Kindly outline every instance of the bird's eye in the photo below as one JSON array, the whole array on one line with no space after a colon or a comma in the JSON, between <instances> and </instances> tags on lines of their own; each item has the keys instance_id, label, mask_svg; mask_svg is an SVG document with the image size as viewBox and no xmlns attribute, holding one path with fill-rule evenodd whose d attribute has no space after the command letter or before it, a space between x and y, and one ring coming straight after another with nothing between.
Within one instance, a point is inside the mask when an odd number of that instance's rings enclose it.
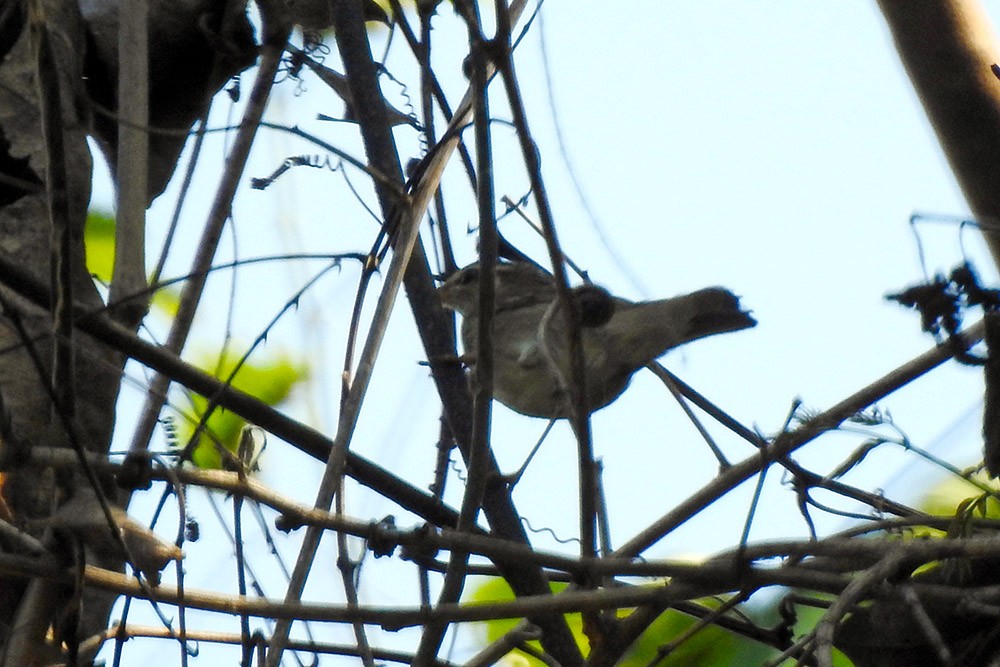
<instances>
[{"instance_id":1,"label":"bird's eye","mask_svg":"<svg viewBox=\"0 0 1000 667\"><path fill-rule=\"evenodd\" d=\"M593 284L584 284L572 289L572 293L579 307L582 326L592 328L599 327L610 321L615 312L616 305L612 297L605 289Z\"/></svg>"},{"instance_id":2,"label":"bird's eye","mask_svg":"<svg viewBox=\"0 0 1000 667\"><path fill-rule=\"evenodd\" d=\"M463 271L458 280L458 283L462 285L468 285L477 282L479 272L477 268L468 268Z\"/></svg>"}]
</instances>

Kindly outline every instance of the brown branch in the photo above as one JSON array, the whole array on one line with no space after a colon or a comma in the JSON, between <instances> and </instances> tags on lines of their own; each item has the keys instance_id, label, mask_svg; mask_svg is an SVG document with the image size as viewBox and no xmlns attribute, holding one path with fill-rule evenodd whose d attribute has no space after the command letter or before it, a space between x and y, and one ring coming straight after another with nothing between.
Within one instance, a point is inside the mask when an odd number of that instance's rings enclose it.
<instances>
[{"instance_id":1,"label":"brown branch","mask_svg":"<svg viewBox=\"0 0 1000 667\"><path fill-rule=\"evenodd\" d=\"M409 262L404 280L407 294L444 408L448 424L468 464L470 454L471 408L465 375L459 365L444 361L455 356L453 319L445 314L436 293L426 255L418 242ZM357 104L362 137L371 166L402 184L403 175L379 88L373 77L374 67L362 27L354 18L354 10L341 3L333 6L338 44L353 98ZM471 108L471 95L467 93L457 108L448 130L424 161L419 174L412 179L412 198L410 213L414 219L421 219L436 191L444 168L460 142L460 131L468 121ZM528 538L505 484L490 484L484 496L483 509L493 533L527 545ZM579 664L579 652L563 617L553 616L531 619L544 630L543 646L565 665ZM504 575L518 595L549 595L549 587L542 571L528 563L503 563ZM401 220L394 212L399 202L383 184L376 182L376 192L384 219L392 225ZM491 454L488 461L490 477L500 479L499 467ZM516 0L511 9L512 21L523 11L524 0Z\"/></svg>"},{"instance_id":2,"label":"brown branch","mask_svg":"<svg viewBox=\"0 0 1000 667\"><path fill-rule=\"evenodd\" d=\"M952 358L955 351L949 347L936 347L904 364L793 430L783 433L767 448L766 456L754 455L732 466L619 548L615 553L620 556L632 556L640 554L667 534L697 514L716 500L741 484L773 462L786 456L825 433L836 428L848 418ZM983 323L978 323L965 332L965 342L970 345L982 339Z\"/></svg>"},{"instance_id":3,"label":"brown branch","mask_svg":"<svg viewBox=\"0 0 1000 667\"><path fill-rule=\"evenodd\" d=\"M239 634L209 631L189 631L182 635L172 630L159 627L128 624L124 626L114 625L98 635L92 636L80 645L82 651L89 649L95 654L106 641L118 639L164 639L176 641L179 637L191 642L239 645L243 643L243 637ZM287 647L291 650L319 654L350 656L358 656L359 652L357 646L302 640L289 640ZM379 660L411 665L413 654L385 649L375 648L371 651L374 658ZM455 663L438 660L430 667L452 667Z\"/></svg>"},{"instance_id":4,"label":"brown branch","mask_svg":"<svg viewBox=\"0 0 1000 667\"><path fill-rule=\"evenodd\" d=\"M537 641L541 636L541 632L538 627L526 622L522 622L480 651L464 664L464 667L488 667L497 663L506 655L512 651L523 646L529 641Z\"/></svg>"},{"instance_id":5,"label":"brown branch","mask_svg":"<svg viewBox=\"0 0 1000 667\"><path fill-rule=\"evenodd\" d=\"M903 517L926 516L910 507L880 495L862 490L826 476L822 476L806 469L789 457L782 457L777 462L791 474L797 484L810 488L822 488L842 496L862 503L881 513L887 512ZM679 394L691 402L729 430L757 448L766 446L764 439L758 434L742 424L657 362L646 367L670 387L676 388Z\"/></svg>"},{"instance_id":6,"label":"brown branch","mask_svg":"<svg viewBox=\"0 0 1000 667\"><path fill-rule=\"evenodd\" d=\"M180 359L177 355L140 338L133 332L108 318L101 312L95 313L78 306L75 310L75 326L112 348L169 377L183 386L204 396L217 396L219 405L282 439L306 454L325 461L332 446L331 440L320 432L283 414L255 397L223 383L212 376ZM458 517L436 499L363 457L349 452L347 458L347 474L358 481L436 525L454 525ZM0 255L0 283L37 305L47 309L51 299L48 290L20 266Z\"/></svg>"},{"instance_id":7,"label":"brown branch","mask_svg":"<svg viewBox=\"0 0 1000 667\"><path fill-rule=\"evenodd\" d=\"M856 569L882 558L891 549L904 548L909 559L921 562L950 558L994 558L1000 551L1000 535L966 537L961 539L917 540L902 543L856 538L865 535L859 528L821 540L767 541L720 553L701 563L671 560L640 560L624 557L610 557L592 561L533 549L529 546L481 534L477 535L453 530L396 529L305 506L277 493L256 479L228 471L214 470L152 468L145 472L147 479L214 489L254 500L283 514L285 525L309 524L354 535L389 550L399 546L414 547L416 552L424 553L442 549L456 549L502 561L533 561L539 565L583 577L623 576L668 577L691 580L715 580L728 578L737 564L780 559L802 563L806 569L815 570L826 559L837 559L854 564ZM77 465L75 454L65 449L36 447L22 464L70 470ZM946 529L954 519L944 517L901 519L877 522L871 529L889 529L904 526L925 526ZM132 464L113 464L97 454L90 454L88 463L99 472L109 472L120 478ZM976 520L971 525L995 531L1000 530L1000 520Z\"/></svg>"},{"instance_id":8,"label":"brown branch","mask_svg":"<svg viewBox=\"0 0 1000 667\"><path fill-rule=\"evenodd\" d=\"M330 507L336 490L341 487L349 448L380 348L403 276L418 240L419 224L422 217L413 214L408 202L402 203L385 188L377 187L377 192L390 235L395 237L395 251L376 308L375 316L351 386L341 408L337 432L317 494L315 507L325 510ZM367 155L375 167L398 183L402 183L402 176L388 122L387 107L381 93L364 26L364 15L358 3L340 3L331 7L333 26L341 56L344 62L351 98L360 117ZM300 599L323 532L310 527L307 531L286 592L286 602ZM272 636L265 664L271 667L279 665L290 628L290 622L279 620ZM375 127L382 141L374 141L369 125Z\"/></svg>"},{"instance_id":9,"label":"brown branch","mask_svg":"<svg viewBox=\"0 0 1000 667\"><path fill-rule=\"evenodd\" d=\"M1000 83L990 69L1000 58L1000 46L986 13L978 0L940 0L917 2L910 0L879 0L878 4L892 33L897 50L973 214L979 222L995 262L1000 264L1000 187L1000 131Z\"/></svg>"},{"instance_id":10,"label":"brown branch","mask_svg":"<svg viewBox=\"0 0 1000 667\"><path fill-rule=\"evenodd\" d=\"M893 550L886 554L885 558L853 580L838 598L834 602L817 624L814 631L815 641L814 650L820 667L833 667L833 642L837 624L853 609L856 604L868 596L869 591L881 584L886 579L894 576L903 563L903 556L899 551Z\"/></svg>"},{"instance_id":11,"label":"brown branch","mask_svg":"<svg viewBox=\"0 0 1000 667\"><path fill-rule=\"evenodd\" d=\"M645 605L668 605L691 598L710 594L715 587L659 584L648 586L565 592L559 595L526 596L510 601L467 604L447 604L431 608L413 607L389 608L385 606L350 606L342 604L293 603L261 598L252 598L188 589L182 595L170 585L162 585L154 591L157 604L177 605L182 601L187 608L227 614L243 614L262 618L339 623L359 622L393 631L434 622L459 623L521 618L533 616L624 609ZM87 565L84 574L85 586L141 599L149 598L134 577ZM67 569L55 574L53 566L42 563L38 568L23 562L15 565L9 556L0 555L0 571L69 581L74 574ZM805 577L777 578L760 586L807 581ZM840 578L837 590L848 584L847 578ZM811 581L816 581L816 573L808 573Z\"/></svg>"},{"instance_id":12,"label":"brown branch","mask_svg":"<svg viewBox=\"0 0 1000 667\"><path fill-rule=\"evenodd\" d=\"M118 115L129 124L119 124L115 175L117 200L116 204L115 247L113 274L108 303L114 304L124 297L146 287L145 246L145 212L148 200L149 162L149 136L147 130L150 115L149 98L149 9L147 0L119 4L118 47ZM132 302L114 312L122 323L134 329L145 314L146 304Z\"/></svg>"},{"instance_id":13,"label":"brown branch","mask_svg":"<svg viewBox=\"0 0 1000 667\"><path fill-rule=\"evenodd\" d=\"M472 68L469 90L472 94L472 102L477 160L477 181L476 194L480 232L479 249L480 278L478 282L480 311L476 330L477 358L470 384L473 415L468 459L468 475L457 527L459 531L471 531L476 523L489 480L491 423L494 386L494 309L496 298L495 280L498 243L495 216L490 123L487 88L489 75L486 40L481 31L477 4L462 2L455 8L466 20ZM438 597L438 605L459 602L466 582L469 553L455 550L451 553ZM416 665L426 664L439 653L448 625L434 622L424 628L415 656Z\"/></svg>"}]
</instances>

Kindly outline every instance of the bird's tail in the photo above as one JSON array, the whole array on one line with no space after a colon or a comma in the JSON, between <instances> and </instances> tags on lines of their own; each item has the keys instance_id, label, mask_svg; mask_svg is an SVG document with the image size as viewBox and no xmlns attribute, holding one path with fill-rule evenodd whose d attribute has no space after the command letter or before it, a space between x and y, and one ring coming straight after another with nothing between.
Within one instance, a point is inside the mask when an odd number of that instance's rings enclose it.
<instances>
[{"instance_id":1,"label":"bird's tail","mask_svg":"<svg viewBox=\"0 0 1000 667\"><path fill-rule=\"evenodd\" d=\"M724 288L712 287L674 298L632 304L622 307L616 312L614 326L619 327L628 344L623 351L639 367L655 359L674 347L712 335L736 331L754 327L757 323L750 313L742 309L738 297Z\"/></svg>"},{"instance_id":2,"label":"bird's tail","mask_svg":"<svg viewBox=\"0 0 1000 667\"><path fill-rule=\"evenodd\" d=\"M690 302L690 313L684 322L685 328L681 333L683 340L679 344L716 334L731 332L754 327L757 323L750 313L742 309L738 297L724 288L714 287L700 290L691 294L676 298Z\"/></svg>"}]
</instances>

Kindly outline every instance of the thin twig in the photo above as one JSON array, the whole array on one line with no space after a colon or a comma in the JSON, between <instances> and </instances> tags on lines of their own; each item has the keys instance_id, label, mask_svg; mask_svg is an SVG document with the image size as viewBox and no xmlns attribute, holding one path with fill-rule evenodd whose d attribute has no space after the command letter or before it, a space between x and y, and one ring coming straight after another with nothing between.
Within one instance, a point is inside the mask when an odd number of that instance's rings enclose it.
<instances>
[{"instance_id":1,"label":"thin twig","mask_svg":"<svg viewBox=\"0 0 1000 667\"><path fill-rule=\"evenodd\" d=\"M671 638L670 641L658 648L655 655L645 667L654 667L695 635L711 625L718 619L746 600L746 596L741 594L731 597L709 613L702 616L676 636Z\"/></svg>"},{"instance_id":2,"label":"thin twig","mask_svg":"<svg viewBox=\"0 0 1000 667\"><path fill-rule=\"evenodd\" d=\"M454 355L454 338L448 333L451 319L444 314L439 300L434 292L426 257L419 243L414 249L406 279L407 296L417 321L421 340L426 350L452 432L464 456L468 457L471 417L466 380L460 368L440 361L446 355ZM365 110L359 122L367 154L374 168L402 182L402 171L394 141L384 114L384 106L377 85L369 85L371 77L363 71L372 67L370 50L358 46L365 44L362 26L356 22L337 29L338 44L357 107ZM461 130L468 122L471 112L471 92L467 92L439 143L434 146L410 180L413 195L409 208L412 219L421 219L438 188L442 173L456 147L461 144ZM507 489L501 485L490 485L484 498L483 507L494 533L527 545L528 539ZM531 619L543 629L543 643L548 651L569 667L580 663L579 651L564 619L556 614ZM503 563L504 574L517 594L550 594L549 587L542 570L519 563ZM395 212L401 202L389 185L376 179L375 186L383 216L392 225L399 225L400 219ZM511 7L512 21L523 11L525 0L515 0ZM495 459L490 455L490 475L499 474ZM348 45L344 35L356 30L358 38ZM351 73L356 65L362 70ZM371 97L371 105L362 102Z\"/></svg>"},{"instance_id":3,"label":"thin twig","mask_svg":"<svg viewBox=\"0 0 1000 667\"><path fill-rule=\"evenodd\" d=\"M482 649L465 663L463 667L488 667L495 664L506 655L526 642L539 639L541 635L540 628L529 623L521 623Z\"/></svg>"},{"instance_id":4,"label":"thin twig","mask_svg":"<svg viewBox=\"0 0 1000 667\"><path fill-rule=\"evenodd\" d=\"M934 649L941 666L955 665L955 662L946 642L917 595L910 586L902 585L897 588L903 601L909 609L914 621L920 629L927 643Z\"/></svg>"},{"instance_id":5,"label":"thin twig","mask_svg":"<svg viewBox=\"0 0 1000 667\"><path fill-rule=\"evenodd\" d=\"M463 115L462 104L454 114L448 103L442 87L431 67L430 58L431 13L421 15L422 40L418 42L407 20L402 6L399 0L389 0L393 16L400 28L405 40L421 66L422 89L430 92L423 96L429 100L423 104L424 128L428 135L428 143L434 145L434 139L431 130L433 126L433 109L428 103L431 96L437 103L447 123L452 124L455 113ZM471 184L475 184L476 178L472 160L464 144L460 143L457 146L461 161ZM436 11L432 6L430 12ZM418 12L421 7L418 2Z\"/></svg>"},{"instance_id":6,"label":"thin twig","mask_svg":"<svg viewBox=\"0 0 1000 667\"><path fill-rule=\"evenodd\" d=\"M346 603L350 607L357 607L359 603L358 591L355 581L361 561L355 562L351 556L346 532L341 531L336 532L337 541L338 557L337 565L340 572L345 594ZM364 624L355 621L352 625L360 659L365 667L375 667L375 660ZM343 486L336 495L336 515L344 515L344 509Z\"/></svg>"},{"instance_id":7,"label":"thin twig","mask_svg":"<svg viewBox=\"0 0 1000 667\"><path fill-rule=\"evenodd\" d=\"M172 638L169 632L157 627L134 625L120 625L116 624L102 633L86 639L81 645L81 651L91 650L95 653L103 643L120 635L125 639L134 638L165 639ZM287 648L297 651L306 651L312 653L351 656L359 655L358 647L352 645L332 644L307 640L289 640ZM189 641L210 644L242 644L241 634L207 631L188 631L184 637ZM412 663L412 655L405 652L374 648L371 652L376 659L408 665ZM452 667L453 663L437 661L430 667Z\"/></svg>"},{"instance_id":8,"label":"thin twig","mask_svg":"<svg viewBox=\"0 0 1000 667\"><path fill-rule=\"evenodd\" d=\"M227 160L222 179L219 184L190 272L191 278L186 284L165 345L166 349L179 353L184 347L207 280L207 270L211 265L223 228L231 210L232 203L265 109L291 26L280 24L275 17L276 12L262 11L264 41L261 48L260 66L243 118ZM160 396L167 394L171 378L159 372L153 379L134 432L130 448L136 451L146 450L163 404Z\"/></svg>"},{"instance_id":9,"label":"thin twig","mask_svg":"<svg viewBox=\"0 0 1000 667\"><path fill-rule=\"evenodd\" d=\"M133 332L103 316L78 307L75 316L75 324L77 328L203 396L218 395L219 405L273 434L314 458L327 460L333 442L319 431L287 416L253 396L223 383L161 347L141 339ZM436 525L454 525L458 518L430 495L353 452L347 452L347 473L358 482L375 489L381 494ZM0 255L0 283L41 308L48 308L51 300L48 290L20 266Z\"/></svg>"},{"instance_id":10,"label":"thin twig","mask_svg":"<svg viewBox=\"0 0 1000 667\"><path fill-rule=\"evenodd\" d=\"M654 362L648 366L665 384L685 414L705 441L707 445L719 462L720 470L724 470L731 465L725 455L704 426L690 407L671 376L662 366ZM661 368L665 372L658 372Z\"/></svg>"},{"instance_id":11,"label":"thin twig","mask_svg":"<svg viewBox=\"0 0 1000 667\"><path fill-rule=\"evenodd\" d=\"M316 497L315 508L330 509L335 492L341 486L349 448L399 288L403 280L403 275L417 241L422 212L416 214L408 207L397 201L382 201L383 207L387 212L386 221L396 237L395 250L377 303L374 317L350 390L340 412L337 432ZM341 3L332 7L333 21L353 98L358 107L380 119L380 126L388 127L385 105L380 102L381 95L365 32L361 7L353 3ZM307 530L285 597L287 603L300 598L323 531L310 526ZM288 620L280 620L275 626L266 660L267 667L275 667L279 664L290 627ZM360 52L367 53L367 58L349 56Z\"/></svg>"},{"instance_id":12,"label":"thin twig","mask_svg":"<svg viewBox=\"0 0 1000 667\"><path fill-rule=\"evenodd\" d=\"M779 460L826 432L836 428L846 419L952 358L954 351L945 347L936 347L897 368L791 431L781 434L770 447L766 461ZM615 552L620 556L639 554L667 534L694 516L717 499L735 488L760 471L765 462L761 457L754 455L734 465L631 539ZM965 341L972 345L983 336L983 323L978 323L964 333Z\"/></svg>"},{"instance_id":13,"label":"thin twig","mask_svg":"<svg viewBox=\"0 0 1000 667\"><path fill-rule=\"evenodd\" d=\"M820 667L833 667L833 641L837 624L854 608L856 604L867 596L869 591L896 573L904 559L903 553L898 550L892 550L881 561L853 580L825 613L817 624L813 633L816 639L815 653Z\"/></svg>"}]
</instances>

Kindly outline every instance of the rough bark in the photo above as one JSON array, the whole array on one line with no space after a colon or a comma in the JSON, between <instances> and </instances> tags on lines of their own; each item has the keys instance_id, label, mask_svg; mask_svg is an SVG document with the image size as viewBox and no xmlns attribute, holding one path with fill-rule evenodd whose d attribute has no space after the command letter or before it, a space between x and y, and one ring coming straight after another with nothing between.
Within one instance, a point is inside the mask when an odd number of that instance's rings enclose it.
<instances>
[{"instance_id":1,"label":"rough bark","mask_svg":"<svg viewBox=\"0 0 1000 667\"><path fill-rule=\"evenodd\" d=\"M106 39L116 39L116 3L84 1L81 7L59 0L8 2L0 10L0 253L49 285L57 300L96 310L104 304L85 265L83 233L90 193L92 163L86 137L94 133L111 156L116 138L112 77L118 52L109 48ZM125 355L73 330L71 325L61 328L54 313L28 303L0 285L0 451L7 467L2 474L0 518L34 536L69 565L83 553L89 563L121 569L124 556L97 499L99 492L114 502L115 486L102 479L98 491L80 475L57 474L52 470L16 466L18 449L36 446L78 447L93 452L108 452ZM252 34L239 2L234 32L225 39L205 27L219 26L227 3L185 3L181 12L176 3L152 2L151 60L155 64L152 123L174 130L174 134L152 135L150 199L162 190L173 171L187 131L222 82L252 61ZM88 592L78 599L71 588L51 582L2 577L0 581L0 638L4 665L45 664L59 656L61 641L87 636L106 627L114 595ZM7 553L18 553L19 544L0 544ZM116 509L115 520L120 528L128 520ZM176 61L177 45L189 59ZM70 506L73 521L58 512ZM221 64L212 66L219 51ZM52 628L55 641L46 638Z\"/></svg>"}]
</instances>

